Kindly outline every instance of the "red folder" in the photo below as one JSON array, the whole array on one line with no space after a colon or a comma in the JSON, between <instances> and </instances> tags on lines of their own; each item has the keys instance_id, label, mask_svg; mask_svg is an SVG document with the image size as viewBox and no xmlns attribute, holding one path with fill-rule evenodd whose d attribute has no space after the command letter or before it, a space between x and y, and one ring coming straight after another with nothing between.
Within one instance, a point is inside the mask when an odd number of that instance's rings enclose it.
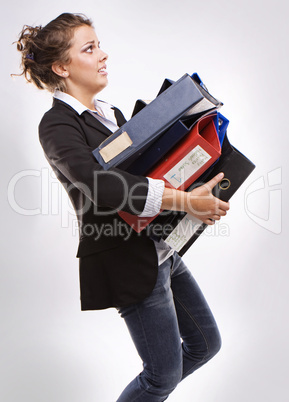
<instances>
[{"instance_id":1,"label":"red folder","mask_svg":"<svg viewBox=\"0 0 289 402\"><path fill-rule=\"evenodd\" d=\"M179 142L175 148L168 153L146 176L156 179L161 179L165 181L165 186L181 190L185 190L217 160L221 154L221 148L217 132L213 121L214 115L209 115L203 117L195 124L190 132ZM136 232L140 232L157 216L142 218L119 210L119 214Z\"/></svg>"}]
</instances>

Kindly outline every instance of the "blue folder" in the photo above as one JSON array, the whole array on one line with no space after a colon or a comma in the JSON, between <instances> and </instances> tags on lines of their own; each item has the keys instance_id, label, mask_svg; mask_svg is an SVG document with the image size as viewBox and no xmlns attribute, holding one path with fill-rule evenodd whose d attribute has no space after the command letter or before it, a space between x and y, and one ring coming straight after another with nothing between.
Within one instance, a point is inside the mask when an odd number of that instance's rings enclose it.
<instances>
[{"instance_id":1,"label":"blue folder","mask_svg":"<svg viewBox=\"0 0 289 402\"><path fill-rule=\"evenodd\" d=\"M140 111L114 133L110 136L93 151L93 155L105 170L107 170L112 167L118 167L123 169L127 169L155 140L183 116L200 114L220 107L222 103L209 94L203 87L190 76L186 74L164 90L150 103Z\"/></svg>"},{"instance_id":2,"label":"blue folder","mask_svg":"<svg viewBox=\"0 0 289 402\"><path fill-rule=\"evenodd\" d=\"M223 143L225 135L226 134L229 123L229 120L220 113L218 111L215 121L215 126L218 134L221 147Z\"/></svg>"}]
</instances>

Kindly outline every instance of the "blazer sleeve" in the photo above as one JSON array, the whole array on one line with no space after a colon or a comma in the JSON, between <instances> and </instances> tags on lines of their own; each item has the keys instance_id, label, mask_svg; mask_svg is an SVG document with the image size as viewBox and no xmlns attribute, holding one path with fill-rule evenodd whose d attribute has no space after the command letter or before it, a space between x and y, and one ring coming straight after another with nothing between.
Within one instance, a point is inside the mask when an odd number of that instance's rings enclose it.
<instances>
[{"instance_id":1,"label":"blazer sleeve","mask_svg":"<svg viewBox=\"0 0 289 402\"><path fill-rule=\"evenodd\" d=\"M39 138L47 159L54 170L59 170L66 178L70 182L72 187L76 187L97 206L110 208L114 210L121 210L136 215L140 215L144 208L148 191L148 182L147 178L140 176L136 176L122 170L116 168L106 171L98 164L92 154L92 148L88 145L81 127L76 118L64 116L60 114L54 114L47 112L43 117L39 126Z\"/></svg>"}]
</instances>

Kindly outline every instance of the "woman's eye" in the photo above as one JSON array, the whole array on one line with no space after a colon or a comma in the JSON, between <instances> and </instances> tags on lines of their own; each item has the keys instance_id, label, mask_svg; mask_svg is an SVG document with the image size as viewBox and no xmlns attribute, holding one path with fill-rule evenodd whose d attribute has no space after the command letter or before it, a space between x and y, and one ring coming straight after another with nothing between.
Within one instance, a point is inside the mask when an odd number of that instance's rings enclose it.
<instances>
[{"instance_id":1,"label":"woman's eye","mask_svg":"<svg viewBox=\"0 0 289 402\"><path fill-rule=\"evenodd\" d=\"M93 49L93 46L92 45L88 47L88 49L87 47L85 51L89 53L92 53Z\"/></svg>"}]
</instances>

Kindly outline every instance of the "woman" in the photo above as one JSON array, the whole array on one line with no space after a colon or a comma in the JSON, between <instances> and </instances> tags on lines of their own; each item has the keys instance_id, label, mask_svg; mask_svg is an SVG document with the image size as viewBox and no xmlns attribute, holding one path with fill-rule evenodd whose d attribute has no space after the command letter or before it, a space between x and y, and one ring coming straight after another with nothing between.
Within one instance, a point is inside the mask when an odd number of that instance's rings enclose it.
<instances>
[{"instance_id":1,"label":"woman","mask_svg":"<svg viewBox=\"0 0 289 402\"><path fill-rule=\"evenodd\" d=\"M220 347L220 336L213 316L197 284L179 256L164 243L153 241L145 231L138 234L119 218L116 210L121 210L141 216L153 216L161 209L189 212L211 226L230 209L228 204L219 200L212 195L211 190L223 178L221 173L205 185L195 189L191 193L165 188L163 181L133 175L115 168L107 172L103 170L93 157L92 150L121 125L125 123L124 115L116 108L94 98L107 84L106 64L108 56L101 49L91 21L82 15L64 13L44 27L24 27L17 43L18 49L22 54L22 74L39 88L54 92L53 106L43 117L39 126L39 138L47 159L58 178L67 190L75 209L79 221L80 237L78 252L80 271L81 310L93 310L115 307L124 319L143 363L143 371L127 386L119 397L118 402L164 401L182 379L200 367L216 354Z\"/></svg>"}]
</instances>

